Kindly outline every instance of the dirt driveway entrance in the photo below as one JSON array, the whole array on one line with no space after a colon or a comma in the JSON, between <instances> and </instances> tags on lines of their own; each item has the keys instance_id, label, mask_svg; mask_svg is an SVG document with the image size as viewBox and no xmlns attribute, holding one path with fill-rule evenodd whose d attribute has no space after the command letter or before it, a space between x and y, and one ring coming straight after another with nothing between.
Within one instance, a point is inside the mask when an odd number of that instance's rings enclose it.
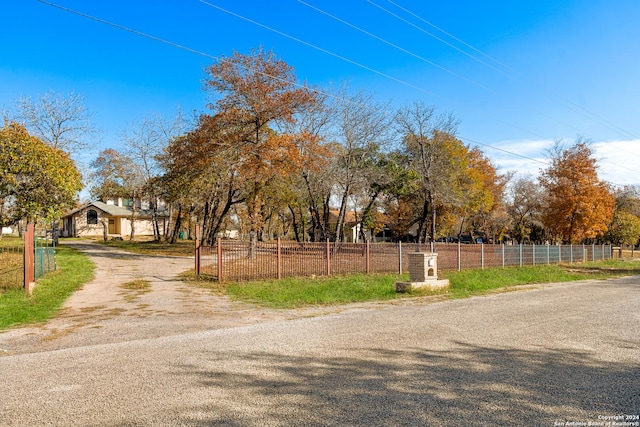
<instances>
[{"instance_id":1,"label":"dirt driveway entrance","mask_svg":"<svg viewBox=\"0 0 640 427\"><path fill-rule=\"evenodd\" d=\"M84 241L65 241L61 243L73 247L86 253L96 265L96 277L68 299L58 316L44 324L14 329L0 333L0 355L25 353L96 344L101 344L172 335L195 331L225 328L246 325L271 319L293 318L313 314L306 310L273 310L263 309L247 304L231 302L227 297L188 285L178 279L178 274L194 267L194 258L138 255ZM148 287L137 290L129 284L140 280L148 282ZM310 310L317 313L330 311L330 308Z\"/></svg>"}]
</instances>

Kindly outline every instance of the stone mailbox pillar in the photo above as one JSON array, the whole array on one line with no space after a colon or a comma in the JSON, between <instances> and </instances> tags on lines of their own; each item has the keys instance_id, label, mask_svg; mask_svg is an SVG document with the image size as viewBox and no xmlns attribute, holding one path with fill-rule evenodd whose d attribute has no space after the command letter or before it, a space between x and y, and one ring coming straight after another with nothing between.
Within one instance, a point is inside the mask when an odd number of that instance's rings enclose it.
<instances>
[{"instance_id":1,"label":"stone mailbox pillar","mask_svg":"<svg viewBox=\"0 0 640 427\"><path fill-rule=\"evenodd\" d=\"M417 252L409 254L409 266L410 282L396 282L396 292L404 292L423 287L427 287L430 289L439 289L448 287L450 282L446 279L438 280L437 265L437 253Z\"/></svg>"}]
</instances>

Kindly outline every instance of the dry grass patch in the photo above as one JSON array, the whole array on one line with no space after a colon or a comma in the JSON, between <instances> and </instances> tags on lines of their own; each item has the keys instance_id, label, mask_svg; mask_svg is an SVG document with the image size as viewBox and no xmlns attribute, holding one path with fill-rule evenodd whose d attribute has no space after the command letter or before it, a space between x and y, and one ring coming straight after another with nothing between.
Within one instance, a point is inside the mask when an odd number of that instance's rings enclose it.
<instances>
[{"instance_id":1,"label":"dry grass patch","mask_svg":"<svg viewBox=\"0 0 640 427\"><path fill-rule=\"evenodd\" d=\"M119 287L125 291L120 293L124 298L127 302L132 303L136 301L139 297L151 291L151 282L147 280L141 279L138 279L122 284Z\"/></svg>"},{"instance_id":2,"label":"dry grass patch","mask_svg":"<svg viewBox=\"0 0 640 427\"><path fill-rule=\"evenodd\" d=\"M128 290L145 291L147 292L151 290L151 284L148 280L138 279L120 285L120 288Z\"/></svg>"}]
</instances>

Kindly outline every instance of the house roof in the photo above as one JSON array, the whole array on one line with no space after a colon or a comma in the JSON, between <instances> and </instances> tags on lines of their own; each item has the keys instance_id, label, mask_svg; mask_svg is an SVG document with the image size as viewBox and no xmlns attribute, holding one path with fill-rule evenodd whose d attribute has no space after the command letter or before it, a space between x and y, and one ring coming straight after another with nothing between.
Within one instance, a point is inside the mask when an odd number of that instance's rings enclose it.
<instances>
[{"instance_id":1,"label":"house roof","mask_svg":"<svg viewBox=\"0 0 640 427\"><path fill-rule=\"evenodd\" d=\"M345 214L344 223L353 225L357 223L359 221L356 221L356 216L355 212L351 211L346 211ZM330 209L329 212L329 223L332 224L336 224L339 213L339 209Z\"/></svg>"},{"instance_id":2,"label":"house roof","mask_svg":"<svg viewBox=\"0 0 640 427\"><path fill-rule=\"evenodd\" d=\"M94 202L89 202L78 208L69 212L64 216L66 217L74 215L77 213L90 207L94 207L102 211L111 216L120 217L127 217L131 216L132 211L127 208L113 205L109 205L105 203L98 201L92 201Z\"/></svg>"}]
</instances>

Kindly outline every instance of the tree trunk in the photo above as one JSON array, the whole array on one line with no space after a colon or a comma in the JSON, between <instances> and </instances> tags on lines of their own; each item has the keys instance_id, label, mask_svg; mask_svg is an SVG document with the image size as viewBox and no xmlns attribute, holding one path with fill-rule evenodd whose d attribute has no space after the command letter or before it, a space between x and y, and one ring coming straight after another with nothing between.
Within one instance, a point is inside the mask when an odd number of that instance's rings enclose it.
<instances>
[{"instance_id":1,"label":"tree trunk","mask_svg":"<svg viewBox=\"0 0 640 427\"><path fill-rule=\"evenodd\" d=\"M108 240L108 220L107 222L104 218L103 220L102 218L101 223L103 227L103 240L106 241Z\"/></svg>"},{"instance_id":2,"label":"tree trunk","mask_svg":"<svg viewBox=\"0 0 640 427\"><path fill-rule=\"evenodd\" d=\"M132 200L132 212L130 220L131 226L130 240L133 241L135 236L135 225L137 214L136 201L134 197Z\"/></svg>"},{"instance_id":3,"label":"tree trunk","mask_svg":"<svg viewBox=\"0 0 640 427\"><path fill-rule=\"evenodd\" d=\"M371 197L368 204L362 212L361 219L361 224L359 232L360 236L364 242L367 240L364 231L364 226L362 223L363 220L370 214L374 204L378 197L380 193L380 191L376 191ZM373 233L372 236L373 238Z\"/></svg>"},{"instance_id":4,"label":"tree trunk","mask_svg":"<svg viewBox=\"0 0 640 427\"><path fill-rule=\"evenodd\" d=\"M174 228L172 234L171 233L170 243L173 244L175 243L178 237L182 223L182 205L180 202L178 205L178 212L176 217L175 222Z\"/></svg>"},{"instance_id":5,"label":"tree trunk","mask_svg":"<svg viewBox=\"0 0 640 427\"><path fill-rule=\"evenodd\" d=\"M421 215L418 221L417 239L417 243L424 243L424 236L426 229L426 223L428 214L429 202L426 198L422 210Z\"/></svg>"},{"instance_id":6,"label":"tree trunk","mask_svg":"<svg viewBox=\"0 0 640 427\"><path fill-rule=\"evenodd\" d=\"M323 241L327 239L327 234L325 224L322 220L318 207L317 201L313 194L309 180L306 172L303 176L309 197L309 208L311 216L313 233L311 237L312 241L316 241L316 231L319 230L320 232L319 241Z\"/></svg>"},{"instance_id":7,"label":"tree trunk","mask_svg":"<svg viewBox=\"0 0 640 427\"><path fill-rule=\"evenodd\" d=\"M292 217L293 226L294 234L296 242L300 242L301 241L298 227L299 227L296 219L296 215L294 209L291 205L287 205L291 213Z\"/></svg>"},{"instance_id":8,"label":"tree trunk","mask_svg":"<svg viewBox=\"0 0 640 427\"><path fill-rule=\"evenodd\" d=\"M159 226L156 203L154 202L152 210L152 224L154 235L154 241L159 242L161 239L160 229Z\"/></svg>"},{"instance_id":9,"label":"tree trunk","mask_svg":"<svg viewBox=\"0 0 640 427\"><path fill-rule=\"evenodd\" d=\"M344 229L348 198L350 193L350 189L349 186L346 186L343 192L337 219L335 235L335 242L344 242Z\"/></svg>"}]
</instances>

